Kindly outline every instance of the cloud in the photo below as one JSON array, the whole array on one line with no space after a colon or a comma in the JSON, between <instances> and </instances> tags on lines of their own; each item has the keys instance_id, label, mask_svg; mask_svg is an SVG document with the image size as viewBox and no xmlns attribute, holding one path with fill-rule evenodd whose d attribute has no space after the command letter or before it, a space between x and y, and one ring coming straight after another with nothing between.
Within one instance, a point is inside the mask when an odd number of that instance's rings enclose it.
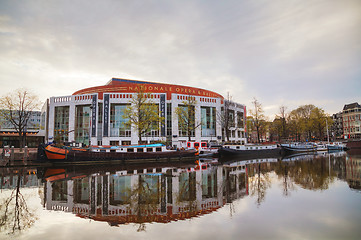
<instances>
[{"instance_id":1,"label":"cloud","mask_svg":"<svg viewBox=\"0 0 361 240\"><path fill-rule=\"evenodd\" d=\"M0 9L0 64L1 81L4 86L0 91L1 95L19 86L29 86L38 90L42 99L52 96L68 95L82 88L103 85L112 77L121 77L201 87L218 92L226 97L228 91L236 100L249 106L254 96L262 103L270 117L277 112L275 106L291 104L287 108L293 109L303 104L315 104L331 113L340 111L345 103L360 101L361 73L359 66L361 59L361 3L357 1L320 1L309 3L302 1L280 1L207 1L207 5L201 1L148 1L141 4L133 1L61 1L2 1Z\"/></svg>"}]
</instances>

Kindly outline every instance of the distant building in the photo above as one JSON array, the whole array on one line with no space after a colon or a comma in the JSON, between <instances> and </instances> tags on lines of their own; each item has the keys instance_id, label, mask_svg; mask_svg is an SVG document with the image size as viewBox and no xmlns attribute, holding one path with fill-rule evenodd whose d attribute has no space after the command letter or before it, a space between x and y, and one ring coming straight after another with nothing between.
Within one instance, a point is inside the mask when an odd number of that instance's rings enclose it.
<instances>
[{"instance_id":1,"label":"distant building","mask_svg":"<svg viewBox=\"0 0 361 240\"><path fill-rule=\"evenodd\" d=\"M40 129L41 121L41 111L33 111L30 116L28 123L25 130L26 138L26 145L30 147L37 147L40 143L44 142L44 135L39 133ZM7 121L4 117L0 115L0 147L5 146L13 146L17 148L20 147L19 135L13 124L9 121Z\"/></svg>"},{"instance_id":2,"label":"distant building","mask_svg":"<svg viewBox=\"0 0 361 240\"><path fill-rule=\"evenodd\" d=\"M343 121L342 112L340 112L338 113L332 115L333 122L333 126L332 124L331 129L330 140L334 141L337 139L342 139L343 137Z\"/></svg>"},{"instance_id":3,"label":"distant building","mask_svg":"<svg viewBox=\"0 0 361 240\"><path fill-rule=\"evenodd\" d=\"M342 111L343 125L343 134L344 138L361 138L361 106L356 102L354 103L344 105L343 112Z\"/></svg>"}]
</instances>

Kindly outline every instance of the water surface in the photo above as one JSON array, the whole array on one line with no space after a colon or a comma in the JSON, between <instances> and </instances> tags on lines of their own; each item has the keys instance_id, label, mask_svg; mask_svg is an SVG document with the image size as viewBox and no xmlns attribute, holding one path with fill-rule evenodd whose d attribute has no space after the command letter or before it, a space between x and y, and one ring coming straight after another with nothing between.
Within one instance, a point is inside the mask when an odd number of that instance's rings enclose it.
<instances>
[{"instance_id":1,"label":"water surface","mask_svg":"<svg viewBox=\"0 0 361 240\"><path fill-rule=\"evenodd\" d=\"M59 166L51 168L6 168L0 169L1 176L0 209L1 220L0 239L188 239L361 239L361 156L338 153L299 156L282 159L257 159L247 160L225 159L219 161L207 159L199 165L169 166L106 166L102 165L86 166Z\"/></svg>"}]
</instances>

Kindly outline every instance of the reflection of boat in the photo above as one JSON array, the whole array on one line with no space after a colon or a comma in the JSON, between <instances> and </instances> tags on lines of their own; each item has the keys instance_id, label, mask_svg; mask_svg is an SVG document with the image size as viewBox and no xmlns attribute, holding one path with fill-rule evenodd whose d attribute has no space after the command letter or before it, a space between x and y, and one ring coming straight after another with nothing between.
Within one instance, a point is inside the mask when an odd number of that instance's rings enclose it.
<instances>
[{"instance_id":1,"label":"reflection of boat","mask_svg":"<svg viewBox=\"0 0 361 240\"><path fill-rule=\"evenodd\" d=\"M287 143L285 144L281 144L282 149L286 152L284 153L306 152L310 152L317 151L317 146L313 144L309 143Z\"/></svg>"},{"instance_id":2,"label":"reflection of boat","mask_svg":"<svg viewBox=\"0 0 361 240\"><path fill-rule=\"evenodd\" d=\"M40 145L38 149L38 157L43 159L38 160L49 160L54 162L61 161L82 161L117 160L125 161L129 162L143 160L154 161L158 162L160 161L181 160L179 159L186 160L195 157L196 150L168 150L165 145L159 144L152 144L148 145L141 145L119 146L96 146L89 149L83 148L76 148L64 147L62 148L50 145Z\"/></svg>"},{"instance_id":3,"label":"reflection of boat","mask_svg":"<svg viewBox=\"0 0 361 240\"><path fill-rule=\"evenodd\" d=\"M310 160L314 159L315 156L318 155L317 152L300 152L292 154L286 156L282 158L282 161L293 161L306 160Z\"/></svg>"},{"instance_id":4,"label":"reflection of boat","mask_svg":"<svg viewBox=\"0 0 361 240\"><path fill-rule=\"evenodd\" d=\"M238 156L249 157L276 157L281 155L281 148L276 145L225 145L219 149L218 153L220 157Z\"/></svg>"}]
</instances>

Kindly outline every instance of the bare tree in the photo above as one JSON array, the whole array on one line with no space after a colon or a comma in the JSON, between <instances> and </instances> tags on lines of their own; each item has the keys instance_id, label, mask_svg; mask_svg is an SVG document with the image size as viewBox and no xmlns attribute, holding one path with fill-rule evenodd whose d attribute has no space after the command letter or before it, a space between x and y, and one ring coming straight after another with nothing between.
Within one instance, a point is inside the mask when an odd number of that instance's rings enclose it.
<instances>
[{"instance_id":1,"label":"bare tree","mask_svg":"<svg viewBox=\"0 0 361 240\"><path fill-rule=\"evenodd\" d=\"M227 97L228 98L224 100L224 107L222 107L221 111L217 113L217 120L220 125L221 125L222 129L222 136L224 132L224 135L228 142L230 137L231 131L230 129L233 125L234 127L234 115L232 119L232 117L230 109L232 103L230 94L228 92ZM233 124L232 122L233 119Z\"/></svg>"},{"instance_id":2,"label":"bare tree","mask_svg":"<svg viewBox=\"0 0 361 240\"><path fill-rule=\"evenodd\" d=\"M0 99L0 114L2 118L10 123L14 128L19 135L20 145L20 151L25 145L25 139L26 129L29 123L29 120L33 111L38 108L40 108L40 102L37 96L25 89L18 89L13 92L8 94L4 96Z\"/></svg>"},{"instance_id":3,"label":"bare tree","mask_svg":"<svg viewBox=\"0 0 361 240\"><path fill-rule=\"evenodd\" d=\"M261 103L260 104L256 98L254 98L253 104L254 110L250 109L250 114L253 118L254 122L255 129L256 127L257 137L258 143L260 143L260 137L262 130L262 128L266 121L265 121L266 119Z\"/></svg>"}]
</instances>

